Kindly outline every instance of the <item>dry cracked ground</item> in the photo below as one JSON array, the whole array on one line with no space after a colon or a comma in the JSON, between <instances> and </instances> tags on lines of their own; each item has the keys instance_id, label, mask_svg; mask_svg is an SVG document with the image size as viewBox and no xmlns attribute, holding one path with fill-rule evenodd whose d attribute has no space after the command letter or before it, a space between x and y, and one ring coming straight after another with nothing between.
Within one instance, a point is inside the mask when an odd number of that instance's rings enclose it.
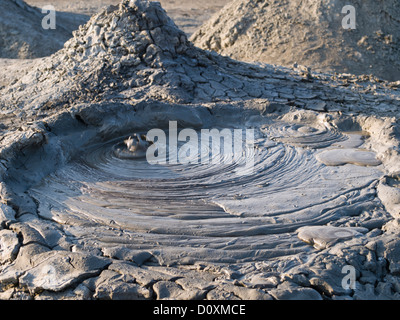
<instances>
[{"instance_id":1,"label":"dry cracked ground","mask_svg":"<svg viewBox=\"0 0 400 320\"><path fill-rule=\"evenodd\" d=\"M194 46L157 3L140 0L124 2L102 9L76 31L60 50L48 57L22 61L24 68L7 65L0 89L1 127L0 136L0 299L234 299L252 300L293 299L400 299L399 186L399 82L389 82L370 76L320 74L300 65L293 68L240 62ZM254 172L236 175L241 166L168 166L151 167L144 161L129 161L115 156L114 145L133 132L145 132L153 127L167 129L173 120L182 128L254 128L257 136L249 149L255 160ZM343 285L344 267L354 268L355 288Z\"/></svg>"}]
</instances>

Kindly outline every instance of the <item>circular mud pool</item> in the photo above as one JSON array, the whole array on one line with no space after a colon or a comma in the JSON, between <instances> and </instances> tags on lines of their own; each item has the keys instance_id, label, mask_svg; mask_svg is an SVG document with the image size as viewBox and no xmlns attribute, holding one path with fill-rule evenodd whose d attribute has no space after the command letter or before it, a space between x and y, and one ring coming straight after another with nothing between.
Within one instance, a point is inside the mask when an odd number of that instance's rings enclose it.
<instances>
[{"instance_id":1,"label":"circular mud pool","mask_svg":"<svg viewBox=\"0 0 400 320\"><path fill-rule=\"evenodd\" d=\"M254 261L291 255L313 249L297 237L296 230L301 227L313 225L324 225L345 216L352 216L375 205L375 186L382 173L378 162L363 164L357 161L331 166L317 160L319 153L330 152L325 157L340 155L339 149L353 145L354 154L359 146L348 142L354 140L354 136L318 126L308 126L277 122L252 129L216 128L206 140L203 131L190 129L179 132L166 131L164 137L158 136L145 157L121 157L115 150L120 150L128 136L123 136L89 146L72 161L46 178L29 192L39 205L38 210L40 216L65 225L69 233L84 245L99 249L122 244L132 249L144 249L150 251L162 263L180 263L193 261L234 262ZM345 156L350 157L352 153L347 152Z\"/></svg>"}]
</instances>

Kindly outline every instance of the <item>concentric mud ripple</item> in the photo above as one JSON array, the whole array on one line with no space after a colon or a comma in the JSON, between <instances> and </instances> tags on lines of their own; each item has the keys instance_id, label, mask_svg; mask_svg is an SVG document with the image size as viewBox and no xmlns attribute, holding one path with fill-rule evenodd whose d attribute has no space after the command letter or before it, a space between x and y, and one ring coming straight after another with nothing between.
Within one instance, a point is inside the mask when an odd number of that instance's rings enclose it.
<instances>
[{"instance_id":1,"label":"concentric mud ripple","mask_svg":"<svg viewBox=\"0 0 400 320\"><path fill-rule=\"evenodd\" d=\"M355 215L375 205L375 182L383 175L378 167L367 167L348 164L341 166L326 166L315 159L316 149L307 147L305 141L309 141L313 145L320 141L319 148L347 139L345 135L327 130L320 132L313 139L310 133L314 130L299 130L288 125L279 130L287 133L283 142L270 140L265 130L255 130L254 141L242 144L246 146L233 162L222 162L227 155L219 154L215 156L210 145L200 144L199 153L211 153L209 163L150 164L146 158L128 159L118 158L113 151L126 137L122 137L88 147L79 157L44 180L29 192L39 204L39 216L65 224L74 224L70 232L74 235L74 227L92 225L110 226L114 233L124 232L131 234L131 241L125 244L132 248L148 249L155 256L168 256L168 260L180 260L186 257L193 257L197 261L236 262L265 259L293 254L313 249L298 238L295 231L300 227L312 225L324 225L345 215ZM99 240L99 247L106 242L101 234L85 235ZM254 166L248 166L249 158L254 159ZM292 135L294 129L298 134Z\"/></svg>"}]
</instances>

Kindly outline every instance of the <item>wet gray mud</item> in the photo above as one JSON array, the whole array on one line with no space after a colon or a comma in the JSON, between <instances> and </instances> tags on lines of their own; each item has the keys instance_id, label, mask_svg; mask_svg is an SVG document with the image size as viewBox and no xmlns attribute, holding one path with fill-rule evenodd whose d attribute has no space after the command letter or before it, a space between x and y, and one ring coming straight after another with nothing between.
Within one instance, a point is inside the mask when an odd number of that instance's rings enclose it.
<instances>
[{"instance_id":1,"label":"wet gray mud","mask_svg":"<svg viewBox=\"0 0 400 320\"><path fill-rule=\"evenodd\" d=\"M342 75L333 76L265 65L246 64L194 48L157 4L144 1L124 1L117 7L110 7L90 19L58 53L43 60L16 83L0 90L3 125L1 133L0 279L1 298L6 299L393 299L399 299L399 182L399 131L396 117L400 103L398 84L361 77ZM171 122L176 123L179 131L190 129L195 138L178 141L176 151L191 146L189 161L178 163L179 153L169 152L166 163L150 163L147 157L123 157L118 151L129 136L148 133L157 128L166 133L165 147L168 151L172 143ZM241 145L235 152L227 153L200 139L202 130L213 128L231 133L239 129L243 132L224 147ZM355 269L355 289L343 285L344 267ZM200 155L208 155L209 162L200 161ZM250 128L255 134L247 139ZM111 37L118 33L118 42Z\"/></svg>"}]
</instances>

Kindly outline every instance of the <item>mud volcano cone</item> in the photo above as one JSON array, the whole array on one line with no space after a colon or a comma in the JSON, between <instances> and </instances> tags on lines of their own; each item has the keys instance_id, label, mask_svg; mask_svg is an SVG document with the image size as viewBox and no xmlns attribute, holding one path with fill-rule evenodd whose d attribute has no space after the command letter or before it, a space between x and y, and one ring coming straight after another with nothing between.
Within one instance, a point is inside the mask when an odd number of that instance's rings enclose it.
<instances>
[{"instance_id":1,"label":"mud volcano cone","mask_svg":"<svg viewBox=\"0 0 400 320\"><path fill-rule=\"evenodd\" d=\"M381 1L356 1L332 0L303 1L237 0L230 3L197 31L191 39L198 47L210 50L244 61L255 61L290 66L296 63L312 67L316 71L362 74L372 74L386 80L394 81L400 79L400 20L400 5L397 0ZM344 18L345 25L349 22L346 17L349 12L342 13L342 8L347 5L355 6L356 29L344 29L341 22Z\"/></svg>"},{"instance_id":2,"label":"mud volcano cone","mask_svg":"<svg viewBox=\"0 0 400 320\"><path fill-rule=\"evenodd\" d=\"M82 17L75 16L71 14L60 13L56 13L56 22L55 29L44 29L42 26L42 21L45 17L46 13L43 14L40 9L27 5L23 0L2 0L0 3L0 58L34 58L47 56L61 49L66 41L71 37L73 28L83 21Z\"/></svg>"},{"instance_id":3,"label":"mud volcano cone","mask_svg":"<svg viewBox=\"0 0 400 320\"><path fill-rule=\"evenodd\" d=\"M66 60L69 70L84 70L84 82L93 87L85 91L99 92L118 92L129 90L131 95L142 96L144 88L151 90L150 86L158 89L153 91L154 95L164 97L170 96L166 91L173 91L178 85L186 88L175 93L178 99L190 99L189 95L193 88L193 84L185 75L174 72L179 63L186 64L182 59L189 58L196 53L189 52L191 47L184 33L178 29L159 4L145 1L123 1L117 6L111 6L91 18L89 22L74 33L74 37L66 45L64 50L60 54L58 59ZM162 88L165 83L167 88Z\"/></svg>"}]
</instances>

